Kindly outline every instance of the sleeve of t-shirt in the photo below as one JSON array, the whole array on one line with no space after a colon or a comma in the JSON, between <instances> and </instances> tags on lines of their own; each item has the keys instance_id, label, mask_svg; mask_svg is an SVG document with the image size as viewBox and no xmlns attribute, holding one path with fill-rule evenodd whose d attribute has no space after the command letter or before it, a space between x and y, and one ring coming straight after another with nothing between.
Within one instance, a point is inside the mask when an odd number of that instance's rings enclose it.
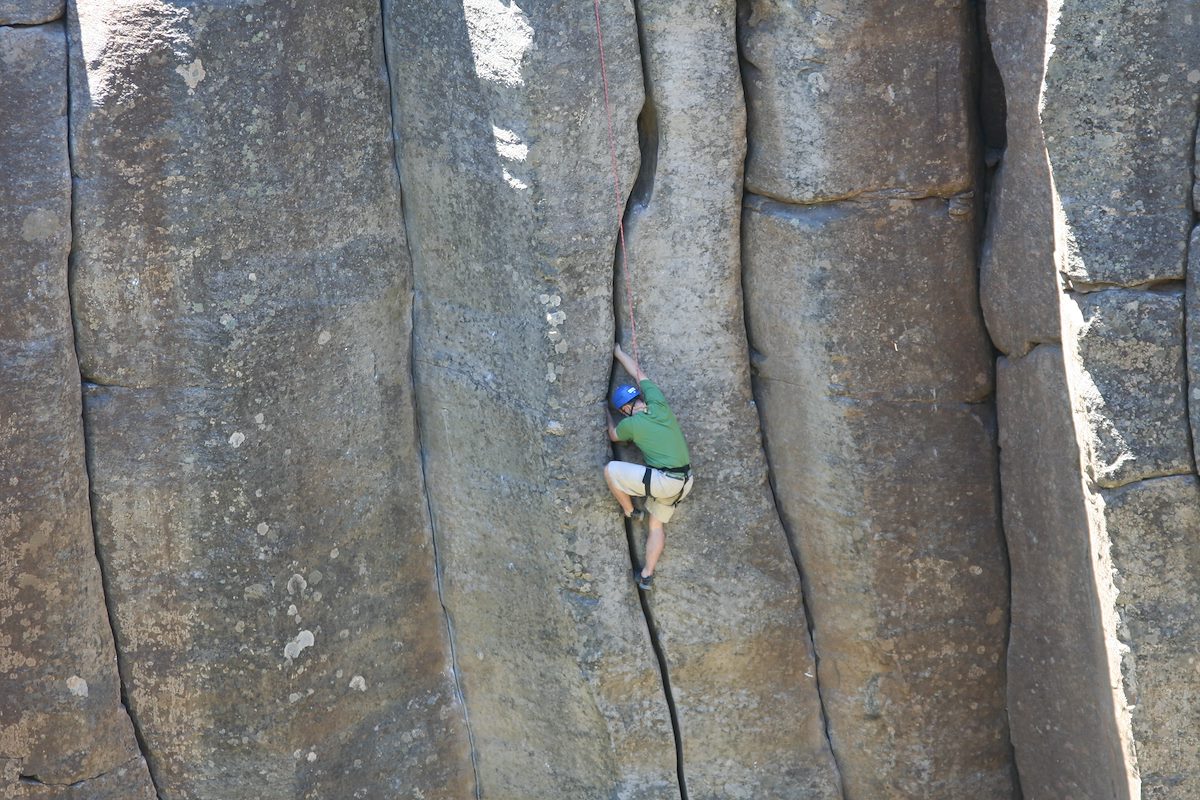
<instances>
[{"instance_id":1,"label":"sleeve of t-shirt","mask_svg":"<svg viewBox=\"0 0 1200 800\"><path fill-rule=\"evenodd\" d=\"M618 422L615 428L618 441L625 442L633 441L632 426L633 417L627 417Z\"/></svg>"},{"instance_id":2,"label":"sleeve of t-shirt","mask_svg":"<svg viewBox=\"0 0 1200 800\"><path fill-rule=\"evenodd\" d=\"M651 379L644 379L640 384L645 402L649 405L659 404L666 405L666 399L659 387Z\"/></svg>"}]
</instances>

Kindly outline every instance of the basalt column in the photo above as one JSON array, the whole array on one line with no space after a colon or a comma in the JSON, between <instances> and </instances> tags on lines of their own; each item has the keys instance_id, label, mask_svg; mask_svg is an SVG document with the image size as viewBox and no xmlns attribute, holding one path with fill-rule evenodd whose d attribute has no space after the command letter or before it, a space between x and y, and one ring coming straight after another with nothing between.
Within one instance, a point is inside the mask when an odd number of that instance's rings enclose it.
<instances>
[{"instance_id":1,"label":"basalt column","mask_svg":"<svg viewBox=\"0 0 1200 800\"><path fill-rule=\"evenodd\" d=\"M667 526L667 543L649 605L665 658L677 712L688 796L694 800L738 797L841 798L839 777L825 733L800 581L771 493L751 390L740 286L740 229L745 115L737 55L735 2L644 0L638 4L649 99L642 120L650 169L645 168L628 214L628 262L618 284L631 283L642 366L665 392L688 437L696 488ZM628 336L628 308L622 302L618 317Z\"/></svg>"},{"instance_id":2,"label":"basalt column","mask_svg":"<svg viewBox=\"0 0 1200 800\"><path fill-rule=\"evenodd\" d=\"M79 373L75 357L67 285L67 257L71 240L67 108L67 49L62 22L21 28L0 27L0 135L0 227L7 232L0 245L0 372L6 377L0 399L0 796L115 799L155 797L121 698L116 657L93 540L84 457ZM38 18L12 14L0 3L0 22L36 22Z\"/></svg>"},{"instance_id":3,"label":"basalt column","mask_svg":"<svg viewBox=\"0 0 1200 800\"><path fill-rule=\"evenodd\" d=\"M601 475L608 451L603 400L613 360L612 258L616 235L605 116L591 3L521 4L423 0L388 4L388 54L393 78L398 160L405 192L405 215L415 270L415 375L426 472L446 609L451 617L483 798L678 798L674 744L662 683L634 588L623 526ZM633 11L621 3L604 3L603 16L609 83L620 140L620 172L627 187L636 167L634 115L643 102Z\"/></svg>"},{"instance_id":4,"label":"basalt column","mask_svg":"<svg viewBox=\"0 0 1200 800\"><path fill-rule=\"evenodd\" d=\"M1007 571L998 510L991 351L978 306L973 192L977 155L973 126L973 12L967 4L851 1L781 5L752 0L744 5L739 27L750 129L742 246L747 318L756 389L777 497L803 573L817 656L820 690L847 798L1010 798L1015 792L1005 711L1004 657L1008 611Z\"/></svg>"},{"instance_id":5,"label":"basalt column","mask_svg":"<svg viewBox=\"0 0 1200 800\"><path fill-rule=\"evenodd\" d=\"M337 3L184 2L76 0L70 20L76 240L73 289L97 530L129 700L162 798L468 797L474 791L463 711L455 698L446 632L436 594L434 563L413 420L409 351L411 284L391 142L379 9L374 0Z\"/></svg>"},{"instance_id":6,"label":"basalt column","mask_svg":"<svg viewBox=\"0 0 1200 800\"><path fill-rule=\"evenodd\" d=\"M1017 764L1026 795L1102 798L1197 797L1200 730L1189 710L1200 691L1194 662L1200 631L1192 620L1200 592L1194 573L1194 535L1200 520L1200 495L1189 439L1183 280L1193 214L1189 196L1197 98L1199 29L1194 4L1178 1L1143 7L1119 2L988 4L987 27L1008 98L1008 137L984 248L984 299L990 331L1005 356L998 367L1005 521L1012 564L1013 601L1009 702Z\"/></svg>"}]
</instances>

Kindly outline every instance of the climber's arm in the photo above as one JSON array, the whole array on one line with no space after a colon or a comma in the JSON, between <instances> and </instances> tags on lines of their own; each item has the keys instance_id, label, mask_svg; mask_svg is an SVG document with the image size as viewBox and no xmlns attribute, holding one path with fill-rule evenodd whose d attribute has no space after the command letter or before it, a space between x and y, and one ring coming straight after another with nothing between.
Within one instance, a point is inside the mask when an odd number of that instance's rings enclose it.
<instances>
[{"instance_id":1,"label":"climber's arm","mask_svg":"<svg viewBox=\"0 0 1200 800\"><path fill-rule=\"evenodd\" d=\"M630 375L640 384L641 381L648 379L648 377L642 370L639 363L623 351L619 344L614 344L614 357L626 371Z\"/></svg>"}]
</instances>

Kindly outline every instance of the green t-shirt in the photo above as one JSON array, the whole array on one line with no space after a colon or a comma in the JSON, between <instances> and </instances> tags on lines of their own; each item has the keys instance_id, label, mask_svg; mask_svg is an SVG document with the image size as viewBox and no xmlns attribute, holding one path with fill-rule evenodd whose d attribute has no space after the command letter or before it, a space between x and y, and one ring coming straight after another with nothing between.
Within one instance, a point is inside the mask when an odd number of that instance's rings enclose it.
<instances>
[{"instance_id":1,"label":"green t-shirt","mask_svg":"<svg viewBox=\"0 0 1200 800\"><path fill-rule=\"evenodd\" d=\"M619 440L625 442L632 441L642 452L647 465L659 468L678 467L690 464L688 449L681 429L662 392L654 382L647 379L640 382L643 398L647 405L647 411L624 418L616 425L616 433Z\"/></svg>"}]
</instances>

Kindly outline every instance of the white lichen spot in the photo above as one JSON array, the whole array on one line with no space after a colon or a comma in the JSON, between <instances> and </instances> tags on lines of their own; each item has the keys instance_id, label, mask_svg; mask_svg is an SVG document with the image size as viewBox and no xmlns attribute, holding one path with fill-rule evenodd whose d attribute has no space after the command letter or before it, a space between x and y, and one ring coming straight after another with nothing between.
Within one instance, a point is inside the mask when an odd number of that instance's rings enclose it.
<instances>
[{"instance_id":1,"label":"white lichen spot","mask_svg":"<svg viewBox=\"0 0 1200 800\"><path fill-rule=\"evenodd\" d=\"M244 434L240 432L235 432L229 437L228 442L232 447L237 448L243 444L246 438Z\"/></svg>"},{"instance_id":2,"label":"white lichen spot","mask_svg":"<svg viewBox=\"0 0 1200 800\"><path fill-rule=\"evenodd\" d=\"M324 345L328 343L331 339L331 335L329 331L321 331L317 338L318 345Z\"/></svg>"},{"instance_id":3,"label":"white lichen spot","mask_svg":"<svg viewBox=\"0 0 1200 800\"><path fill-rule=\"evenodd\" d=\"M66 680L66 685L68 690L72 695L80 697L88 697L89 693L89 688L87 682L77 675L73 675Z\"/></svg>"},{"instance_id":4,"label":"white lichen spot","mask_svg":"<svg viewBox=\"0 0 1200 800\"><path fill-rule=\"evenodd\" d=\"M244 621L238 621L234 627L235 632L240 634L244 632L246 626Z\"/></svg>"},{"instance_id":5,"label":"white lichen spot","mask_svg":"<svg viewBox=\"0 0 1200 800\"><path fill-rule=\"evenodd\" d=\"M302 698L302 694L295 692L288 695L288 703L294 703L298 701Z\"/></svg>"},{"instance_id":6,"label":"white lichen spot","mask_svg":"<svg viewBox=\"0 0 1200 800\"><path fill-rule=\"evenodd\" d=\"M41 241L49 239L57 233L62 230L62 224L58 217L51 211L39 209L31 212L23 219L21 230L21 238L27 242Z\"/></svg>"},{"instance_id":7,"label":"white lichen spot","mask_svg":"<svg viewBox=\"0 0 1200 800\"><path fill-rule=\"evenodd\" d=\"M289 662L298 657L301 652L309 647L314 646L315 640L313 633L308 630L301 630L297 636L286 644L284 650L284 656Z\"/></svg>"},{"instance_id":8,"label":"white lichen spot","mask_svg":"<svg viewBox=\"0 0 1200 800\"><path fill-rule=\"evenodd\" d=\"M973 575L977 576L983 574L983 569L977 565L973 565L969 567L969 572Z\"/></svg>"},{"instance_id":9,"label":"white lichen spot","mask_svg":"<svg viewBox=\"0 0 1200 800\"><path fill-rule=\"evenodd\" d=\"M246 586L243 591L244 596L248 599L262 599L266 597L268 593L267 587L259 583Z\"/></svg>"},{"instance_id":10,"label":"white lichen spot","mask_svg":"<svg viewBox=\"0 0 1200 800\"><path fill-rule=\"evenodd\" d=\"M317 755L315 751L311 751L306 755L306 760L311 763L317 761Z\"/></svg>"},{"instance_id":11,"label":"white lichen spot","mask_svg":"<svg viewBox=\"0 0 1200 800\"><path fill-rule=\"evenodd\" d=\"M332 559L337 559L339 556L339 548L335 547L331 549L329 556Z\"/></svg>"},{"instance_id":12,"label":"white lichen spot","mask_svg":"<svg viewBox=\"0 0 1200 800\"><path fill-rule=\"evenodd\" d=\"M288 616L297 616L298 612L297 606L294 604L290 604L286 612Z\"/></svg>"},{"instance_id":13,"label":"white lichen spot","mask_svg":"<svg viewBox=\"0 0 1200 800\"><path fill-rule=\"evenodd\" d=\"M463 8L476 74L479 78L511 87L523 86L522 65L525 55L533 43L533 30L527 16L517 4L498 0L465 0Z\"/></svg>"},{"instance_id":14,"label":"white lichen spot","mask_svg":"<svg viewBox=\"0 0 1200 800\"><path fill-rule=\"evenodd\" d=\"M256 527L256 532L260 535L265 535L269 532L270 528L268 524L264 522L260 522Z\"/></svg>"},{"instance_id":15,"label":"white lichen spot","mask_svg":"<svg viewBox=\"0 0 1200 800\"><path fill-rule=\"evenodd\" d=\"M287 590L289 595L303 592L307 587L307 581L301 574L293 574L288 581L287 586Z\"/></svg>"},{"instance_id":16,"label":"white lichen spot","mask_svg":"<svg viewBox=\"0 0 1200 800\"><path fill-rule=\"evenodd\" d=\"M222 326L228 329L236 328L236 319L230 314L226 313L221 316L219 321Z\"/></svg>"},{"instance_id":17,"label":"white lichen spot","mask_svg":"<svg viewBox=\"0 0 1200 800\"><path fill-rule=\"evenodd\" d=\"M548 304L549 300L549 294L540 294L538 298L540 304L544 305Z\"/></svg>"},{"instance_id":18,"label":"white lichen spot","mask_svg":"<svg viewBox=\"0 0 1200 800\"><path fill-rule=\"evenodd\" d=\"M1200 70L1192 70L1188 73L1187 78L1188 82L1194 84L1200 82Z\"/></svg>"},{"instance_id":19,"label":"white lichen spot","mask_svg":"<svg viewBox=\"0 0 1200 800\"><path fill-rule=\"evenodd\" d=\"M264 414L260 412L260 413L256 414L254 418L255 423L261 425L264 423L265 418Z\"/></svg>"},{"instance_id":20,"label":"white lichen spot","mask_svg":"<svg viewBox=\"0 0 1200 800\"><path fill-rule=\"evenodd\" d=\"M196 87L206 76L206 72L203 66L201 59L197 58L189 65L180 65L176 67L176 73L182 76L189 89L189 93L194 92Z\"/></svg>"},{"instance_id":21,"label":"white lichen spot","mask_svg":"<svg viewBox=\"0 0 1200 800\"><path fill-rule=\"evenodd\" d=\"M255 282L257 281L257 277L256 273L250 272L252 273L248 273L248 278L251 282Z\"/></svg>"},{"instance_id":22,"label":"white lichen spot","mask_svg":"<svg viewBox=\"0 0 1200 800\"><path fill-rule=\"evenodd\" d=\"M314 586L320 583L323 578L323 573L319 570L313 570L308 577L308 583L310 586Z\"/></svg>"},{"instance_id":23,"label":"white lichen spot","mask_svg":"<svg viewBox=\"0 0 1200 800\"><path fill-rule=\"evenodd\" d=\"M355 675L350 681L349 686L351 689L363 692L367 691L367 685L363 676L359 675Z\"/></svg>"}]
</instances>

